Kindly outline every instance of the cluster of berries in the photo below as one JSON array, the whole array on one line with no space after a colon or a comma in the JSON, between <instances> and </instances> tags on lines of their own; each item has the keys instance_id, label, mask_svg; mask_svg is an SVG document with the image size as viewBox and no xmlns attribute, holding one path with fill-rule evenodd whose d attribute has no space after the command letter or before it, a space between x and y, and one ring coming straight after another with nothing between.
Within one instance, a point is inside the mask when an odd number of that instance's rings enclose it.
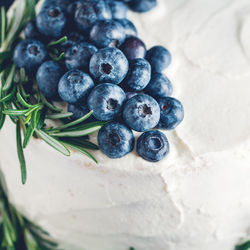
<instances>
[{"instance_id":1,"label":"cluster of berries","mask_svg":"<svg viewBox=\"0 0 250 250\"><path fill-rule=\"evenodd\" d=\"M148 50L142 40L137 37L137 31L133 23L126 18L128 7L137 12L145 12L156 6L156 0L54 0L45 0L41 10L37 17L27 25L24 32L26 39L19 43L14 52L14 62L20 68L24 68L29 75L35 77L39 88L49 100L61 100L68 103L68 110L73 113L72 119L78 119L93 109L93 116L89 118L87 122L96 120L109 121L99 132L98 141L100 148L106 155L112 158L118 158L124 156L133 150L135 142L132 130L144 133L137 140L137 151L140 156L149 161L155 162L164 158L169 151L169 145L166 136L158 130L151 130L155 128L170 130L175 128L183 119L184 114L182 105L178 100L170 97L173 90L170 80L162 73L171 62L171 56L168 50L161 46L156 46ZM65 53L65 57L60 61L50 60L47 48L44 44L66 35L68 39L60 44L58 50Z\"/></svg>"}]
</instances>

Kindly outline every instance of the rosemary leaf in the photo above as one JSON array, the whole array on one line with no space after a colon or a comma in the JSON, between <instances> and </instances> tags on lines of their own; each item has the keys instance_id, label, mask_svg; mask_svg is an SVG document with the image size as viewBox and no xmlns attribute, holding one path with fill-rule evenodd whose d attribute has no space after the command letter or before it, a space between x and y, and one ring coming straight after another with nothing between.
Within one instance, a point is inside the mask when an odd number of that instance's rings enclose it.
<instances>
[{"instance_id":1,"label":"rosemary leaf","mask_svg":"<svg viewBox=\"0 0 250 250\"><path fill-rule=\"evenodd\" d=\"M43 131L41 130L35 129L36 132L41 138L42 139L49 145L58 151L67 156L70 156L70 152L64 145L54 138Z\"/></svg>"},{"instance_id":2,"label":"rosemary leaf","mask_svg":"<svg viewBox=\"0 0 250 250\"><path fill-rule=\"evenodd\" d=\"M1 130L4 124L6 116L3 112L3 106L0 102L0 130Z\"/></svg>"},{"instance_id":3,"label":"rosemary leaf","mask_svg":"<svg viewBox=\"0 0 250 250\"><path fill-rule=\"evenodd\" d=\"M6 12L4 7L1 7L1 41L0 45L2 45L5 39L7 24L7 19Z\"/></svg>"},{"instance_id":4,"label":"rosemary leaf","mask_svg":"<svg viewBox=\"0 0 250 250\"><path fill-rule=\"evenodd\" d=\"M33 108L34 106L35 105L28 104L24 99L18 91L17 96L17 100L25 107L29 108Z\"/></svg>"},{"instance_id":5,"label":"rosemary leaf","mask_svg":"<svg viewBox=\"0 0 250 250\"><path fill-rule=\"evenodd\" d=\"M14 63L12 66L9 74L3 87L3 91L7 91L11 88L16 71L16 67Z\"/></svg>"},{"instance_id":6,"label":"rosemary leaf","mask_svg":"<svg viewBox=\"0 0 250 250\"><path fill-rule=\"evenodd\" d=\"M41 92L39 92L39 95L41 98L42 103L51 110L57 112L61 112L64 110L60 108L58 108L54 106L50 103L48 102L46 98L45 98Z\"/></svg>"},{"instance_id":7,"label":"rosemary leaf","mask_svg":"<svg viewBox=\"0 0 250 250\"><path fill-rule=\"evenodd\" d=\"M22 144L21 133L20 122L17 122L16 127L16 134L17 150L18 156L20 164L21 170L22 184L25 184L26 182L26 164L24 156Z\"/></svg>"},{"instance_id":8,"label":"rosemary leaf","mask_svg":"<svg viewBox=\"0 0 250 250\"><path fill-rule=\"evenodd\" d=\"M4 60L12 58L13 53L10 51L2 51L4 52L0 52L0 62L3 62Z\"/></svg>"},{"instance_id":9,"label":"rosemary leaf","mask_svg":"<svg viewBox=\"0 0 250 250\"><path fill-rule=\"evenodd\" d=\"M65 137L67 138L60 138L60 141L64 141L63 142L71 144L77 146L88 149L93 150L97 150L100 148L97 145L87 140L85 139L87 138L71 138Z\"/></svg>"},{"instance_id":10,"label":"rosemary leaf","mask_svg":"<svg viewBox=\"0 0 250 250\"><path fill-rule=\"evenodd\" d=\"M46 119L56 120L57 119L67 118L72 116L74 114L70 112L66 112L68 113L64 113L50 114L46 115Z\"/></svg>"},{"instance_id":11,"label":"rosemary leaf","mask_svg":"<svg viewBox=\"0 0 250 250\"><path fill-rule=\"evenodd\" d=\"M22 116L26 114L27 112L27 110L19 110L13 109L11 110L10 108L9 110L5 110L2 112L6 115L7 115Z\"/></svg>"},{"instance_id":12,"label":"rosemary leaf","mask_svg":"<svg viewBox=\"0 0 250 250\"><path fill-rule=\"evenodd\" d=\"M14 96L16 92L16 85L14 85L10 93L8 94L4 97L0 99L0 103L6 102L11 100Z\"/></svg>"},{"instance_id":13,"label":"rosemary leaf","mask_svg":"<svg viewBox=\"0 0 250 250\"><path fill-rule=\"evenodd\" d=\"M76 150L92 159L95 163L98 163L97 159L90 153L86 150L81 147L68 143L64 142L64 144L65 144L71 148Z\"/></svg>"},{"instance_id":14,"label":"rosemary leaf","mask_svg":"<svg viewBox=\"0 0 250 250\"><path fill-rule=\"evenodd\" d=\"M30 125L29 127L28 125L28 127L25 134L23 144L23 148L26 148L33 134L35 129Z\"/></svg>"},{"instance_id":15,"label":"rosemary leaf","mask_svg":"<svg viewBox=\"0 0 250 250\"><path fill-rule=\"evenodd\" d=\"M250 241L248 241L244 243L236 246L235 249L236 250L250 250Z\"/></svg>"},{"instance_id":16,"label":"rosemary leaf","mask_svg":"<svg viewBox=\"0 0 250 250\"><path fill-rule=\"evenodd\" d=\"M61 38L56 41L53 41L48 44L47 47L50 47L58 45L61 43L66 42L68 40L67 36L65 36Z\"/></svg>"},{"instance_id":17,"label":"rosemary leaf","mask_svg":"<svg viewBox=\"0 0 250 250\"><path fill-rule=\"evenodd\" d=\"M61 54L57 56L57 55L50 54L50 55L52 59L52 60L57 61L59 61L64 58L65 54L65 52L62 52Z\"/></svg>"},{"instance_id":18,"label":"rosemary leaf","mask_svg":"<svg viewBox=\"0 0 250 250\"><path fill-rule=\"evenodd\" d=\"M49 132L52 136L61 137L79 137L89 135L96 132L100 130L102 126L103 125L99 123L101 122L92 122L94 123L85 124L88 126L84 126L78 127L77 128L66 131L58 132L52 132L54 131Z\"/></svg>"},{"instance_id":19,"label":"rosemary leaf","mask_svg":"<svg viewBox=\"0 0 250 250\"><path fill-rule=\"evenodd\" d=\"M89 113L82 117L76 120L61 126L57 127L56 130L62 130L67 128L72 127L76 125L81 123L90 117L93 113L93 111L90 111Z\"/></svg>"}]
</instances>

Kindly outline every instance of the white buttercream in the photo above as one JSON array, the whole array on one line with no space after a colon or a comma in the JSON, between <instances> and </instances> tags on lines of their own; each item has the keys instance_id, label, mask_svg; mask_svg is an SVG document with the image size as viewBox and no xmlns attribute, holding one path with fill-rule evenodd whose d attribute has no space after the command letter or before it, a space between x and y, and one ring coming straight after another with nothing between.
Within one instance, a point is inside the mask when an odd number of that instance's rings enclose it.
<instances>
[{"instance_id":1,"label":"white buttercream","mask_svg":"<svg viewBox=\"0 0 250 250\"><path fill-rule=\"evenodd\" d=\"M20 183L20 174L18 162L15 152L15 134L13 125L8 121L0 135L0 165L5 174L11 199L23 213L46 229L68 250L128 250L131 245L138 250L232 250L242 237L246 237L250 227L250 81L250 0L160 0L158 7L151 12L142 15L129 13L139 30L139 34L149 47L158 44L165 45L173 54L173 63L166 72L174 84L174 96L183 101L185 109L185 120L176 131L166 133L170 141L171 153L166 159L156 164L146 162L133 153L120 160L110 160L100 152L94 152L100 162L97 166L84 156L77 153L68 158L61 155L39 140L32 140L25 153L27 157L28 182L24 187Z\"/></svg>"}]
</instances>

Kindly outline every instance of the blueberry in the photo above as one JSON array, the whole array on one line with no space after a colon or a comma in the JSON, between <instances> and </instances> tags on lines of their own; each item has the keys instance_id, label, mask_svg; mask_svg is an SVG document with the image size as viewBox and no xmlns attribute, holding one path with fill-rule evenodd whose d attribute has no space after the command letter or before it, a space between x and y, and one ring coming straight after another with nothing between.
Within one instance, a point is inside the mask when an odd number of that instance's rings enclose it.
<instances>
[{"instance_id":1,"label":"blueberry","mask_svg":"<svg viewBox=\"0 0 250 250\"><path fill-rule=\"evenodd\" d=\"M139 94L135 96L128 100L124 107L123 114L123 118L127 125L134 130L139 132L143 132L153 128L157 125L160 119L160 108L157 102L153 97L143 94Z\"/></svg>"},{"instance_id":2,"label":"blueberry","mask_svg":"<svg viewBox=\"0 0 250 250\"><path fill-rule=\"evenodd\" d=\"M68 70L75 69L80 69L86 72L88 72L89 67L89 63L90 59L94 53L98 51L96 47L88 43L84 42L80 43L78 43L74 45L67 50L65 54L65 63Z\"/></svg>"},{"instance_id":3,"label":"blueberry","mask_svg":"<svg viewBox=\"0 0 250 250\"><path fill-rule=\"evenodd\" d=\"M82 106L71 104L69 104L68 107L68 112L72 112L74 114L70 117L72 120L76 120L86 115L90 112L87 106ZM95 117L91 116L86 120L84 121L88 122L92 122L96 120L93 118Z\"/></svg>"},{"instance_id":4,"label":"blueberry","mask_svg":"<svg viewBox=\"0 0 250 250\"><path fill-rule=\"evenodd\" d=\"M92 76L95 80L99 83L109 82L115 84L119 84L125 77L128 71L128 66L129 68L128 62L125 56L119 49L113 48L104 48L95 53L92 57L90 61L89 69Z\"/></svg>"},{"instance_id":5,"label":"blueberry","mask_svg":"<svg viewBox=\"0 0 250 250\"><path fill-rule=\"evenodd\" d=\"M161 113L160 117L160 121L157 127L163 129L171 130L176 128L182 121L184 117L184 111L183 106L180 101L174 98L168 97L164 97L166 98L162 98L158 99L158 102L160 107Z\"/></svg>"},{"instance_id":6,"label":"blueberry","mask_svg":"<svg viewBox=\"0 0 250 250\"><path fill-rule=\"evenodd\" d=\"M97 22L96 23L91 30L90 35L90 39L96 46L100 48L108 47L118 47L122 44L125 39L126 36L125 31L122 25L118 22L114 20L101 20Z\"/></svg>"},{"instance_id":7,"label":"blueberry","mask_svg":"<svg viewBox=\"0 0 250 250\"><path fill-rule=\"evenodd\" d=\"M112 17L110 9L106 2L102 0L86 0L81 2L81 6L80 6L76 9L75 16L75 21L80 31L81 31L86 34L88 34L93 25L99 20L104 19L109 19Z\"/></svg>"},{"instance_id":8,"label":"blueberry","mask_svg":"<svg viewBox=\"0 0 250 250\"><path fill-rule=\"evenodd\" d=\"M58 92L63 101L74 104L74 103L78 103L79 105L85 102L87 97L91 90L94 86L94 82L93 81L89 75L79 70L72 70L67 72L67 73L63 75L59 82L58 88Z\"/></svg>"},{"instance_id":9,"label":"blueberry","mask_svg":"<svg viewBox=\"0 0 250 250\"><path fill-rule=\"evenodd\" d=\"M126 92L126 100L128 100L137 95L137 93L135 92Z\"/></svg>"},{"instance_id":10,"label":"blueberry","mask_svg":"<svg viewBox=\"0 0 250 250\"><path fill-rule=\"evenodd\" d=\"M67 22L66 17L61 7L56 6L52 6L41 11L38 15L36 19L36 24L39 31L41 33L46 36L54 38L58 38L62 36L65 27Z\"/></svg>"},{"instance_id":11,"label":"blueberry","mask_svg":"<svg viewBox=\"0 0 250 250\"><path fill-rule=\"evenodd\" d=\"M128 36L137 36L137 30L134 24L129 20L125 18L123 19L116 19L117 23L118 22L124 27L125 33Z\"/></svg>"},{"instance_id":12,"label":"blueberry","mask_svg":"<svg viewBox=\"0 0 250 250\"><path fill-rule=\"evenodd\" d=\"M146 49L145 45L142 40L139 39L139 38L132 36L128 36L130 37L127 37L123 44L122 44L120 48L129 60L131 60L137 58L144 58L146 53Z\"/></svg>"},{"instance_id":13,"label":"blueberry","mask_svg":"<svg viewBox=\"0 0 250 250\"><path fill-rule=\"evenodd\" d=\"M60 44L61 46L62 51L66 51L69 48L77 43L83 42L87 40L86 39L83 35L78 32L74 31L68 33L66 33L67 39L68 40Z\"/></svg>"},{"instance_id":14,"label":"blueberry","mask_svg":"<svg viewBox=\"0 0 250 250\"><path fill-rule=\"evenodd\" d=\"M66 11L68 14L69 15L74 18L75 13L78 8L80 8L81 4L81 1L79 0L78 1L74 1L70 3L67 7Z\"/></svg>"},{"instance_id":15,"label":"blueberry","mask_svg":"<svg viewBox=\"0 0 250 250\"><path fill-rule=\"evenodd\" d=\"M122 108L123 105L126 99L126 95L122 89L118 86L110 83L104 83L95 87L91 92L88 98L88 104L89 110L93 110L93 114L96 119L104 121L112 120L117 117L118 117L121 112Z\"/></svg>"},{"instance_id":16,"label":"blueberry","mask_svg":"<svg viewBox=\"0 0 250 250\"><path fill-rule=\"evenodd\" d=\"M121 19L126 18L127 14L127 6L124 2L112 0L106 0L106 1L108 4L110 8L112 14L112 18L117 19Z\"/></svg>"},{"instance_id":17,"label":"blueberry","mask_svg":"<svg viewBox=\"0 0 250 250\"><path fill-rule=\"evenodd\" d=\"M150 62L152 69L152 71L158 72L162 72L164 70L170 65L171 61L171 55L169 51L165 48L161 46L155 46L151 48L151 49L147 51L146 56L145 58Z\"/></svg>"},{"instance_id":18,"label":"blueberry","mask_svg":"<svg viewBox=\"0 0 250 250\"><path fill-rule=\"evenodd\" d=\"M144 89L148 84L150 80L151 76L151 67L150 65L145 59L141 58L136 58L138 59L133 59L130 63L130 65L128 73L126 78L124 82L124 86L129 89L133 91L140 91Z\"/></svg>"},{"instance_id":19,"label":"blueberry","mask_svg":"<svg viewBox=\"0 0 250 250\"><path fill-rule=\"evenodd\" d=\"M117 122L110 122L102 127L98 134L98 143L101 151L109 157L112 158L120 158L126 155L132 151L134 147L135 141L134 136L132 132L129 128L122 124Z\"/></svg>"},{"instance_id":20,"label":"blueberry","mask_svg":"<svg viewBox=\"0 0 250 250\"><path fill-rule=\"evenodd\" d=\"M44 40L44 39L43 35L39 32L36 26L36 22L35 21L31 21L29 22L28 22L24 30L24 34L26 39L31 39Z\"/></svg>"},{"instance_id":21,"label":"blueberry","mask_svg":"<svg viewBox=\"0 0 250 250\"><path fill-rule=\"evenodd\" d=\"M136 148L138 154L144 159L151 162L157 162L163 159L169 152L169 143L167 138L164 133L161 132L156 130L153 130L145 132L138 138Z\"/></svg>"},{"instance_id":22,"label":"blueberry","mask_svg":"<svg viewBox=\"0 0 250 250\"><path fill-rule=\"evenodd\" d=\"M59 81L63 74L64 73L63 68L58 62L52 61L45 61L39 68L36 75L36 78L39 89L41 90L45 97L50 99L51 98L53 99L58 97L58 85Z\"/></svg>"},{"instance_id":23,"label":"blueberry","mask_svg":"<svg viewBox=\"0 0 250 250\"><path fill-rule=\"evenodd\" d=\"M19 43L16 47L14 51L14 61L17 67L19 68L23 68L29 73L35 73L35 72L40 65L47 59L48 55L48 53L44 44L37 40L28 39Z\"/></svg>"},{"instance_id":24,"label":"blueberry","mask_svg":"<svg viewBox=\"0 0 250 250\"><path fill-rule=\"evenodd\" d=\"M152 73L150 82L149 83L145 89L145 92L151 95L155 98L167 97L172 95L173 89L172 85L169 79L164 74L155 72L153 73Z\"/></svg>"},{"instance_id":25,"label":"blueberry","mask_svg":"<svg viewBox=\"0 0 250 250\"><path fill-rule=\"evenodd\" d=\"M71 2L76 1L74 0L48 0L44 1L44 2L42 6L42 10L57 6L61 8L65 11Z\"/></svg>"},{"instance_id":26,"label":"blueberry","mask_svg":"<svg viewBox=\"0 0 250 250\"><path fill-rule=\"evenodd\" d=\"M130 9L136 12L141 12L139 13L147 12L154 8L157 4L157 0L131 0L129 3L129 5Z\"/></svg>"}]
</instances>

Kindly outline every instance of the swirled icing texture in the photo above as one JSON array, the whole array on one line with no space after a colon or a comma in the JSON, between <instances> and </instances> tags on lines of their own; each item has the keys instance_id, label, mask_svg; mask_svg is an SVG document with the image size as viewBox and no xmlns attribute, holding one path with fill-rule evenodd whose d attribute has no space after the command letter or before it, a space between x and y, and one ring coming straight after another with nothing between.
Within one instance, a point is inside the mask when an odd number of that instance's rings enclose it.
<instances>
[{"instance_id":1,"label":"swirled icing texture","mask_svg":"<svg viewBox=\"0 0 250 250\"><path fill-rule=\"evenodd\" d=\"M0 135L0 163L7 180L11 200L26 215L49 231L67 250L128 250L131 245L137 250L232 250L237 242L248 236L250 227L250 42L250 0L160 0L157 8L149 13L141 15L129 13L136 24L140 35L149 47L158 44L165 45L173 53L173 63L166 72L173 83L175 90L174 95L183 101L186 115L184 122L176 131L166 133L169 138L171 146L171 153L164 161L154 164L144 161L133 153L120 160L110 160L98 151L96 155L100 163L96 165L82 155L75 153L69 158L62 156L39 140L33 140L25 151L27 157L28 183L24 186L20 185L19 166L15 151L15 135L14 128L9 122Z\"/></svg>"}]
</instances>

